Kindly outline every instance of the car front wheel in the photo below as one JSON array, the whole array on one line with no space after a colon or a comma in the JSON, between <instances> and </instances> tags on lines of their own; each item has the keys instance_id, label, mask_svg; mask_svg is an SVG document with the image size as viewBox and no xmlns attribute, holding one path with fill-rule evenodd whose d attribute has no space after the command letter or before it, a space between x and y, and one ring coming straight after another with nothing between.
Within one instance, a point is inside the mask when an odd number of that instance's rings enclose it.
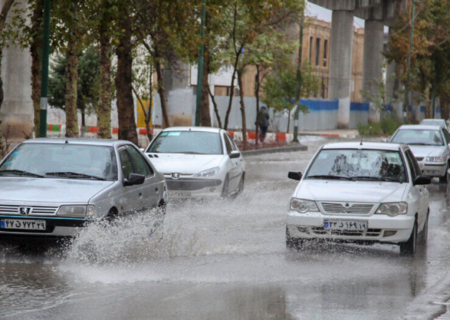
<instances>
[{"instance_id":1,"label":"car front wheel","mask_svg":"<svg viewBox=\"0 0 450 320\"><path fill-rule=\"evenodd\" d=\"M415 252L416 252L417 242L417 233L418 235L417 226L417 222L415 222L414 225L410 238L406 242L402 243L400 243L400 254L404 256L414 256Z\"/></svg>"},{"instance_id":2,"label":"car front wheel","mask_svg":"<svg viewBox=\"0 0 450 320\"><path fill-rule=\"evenodd\" d=\"M291 237L287 225L286 228L286 247L289 249L298 249L303 247L303 239L300 239Z\"/></svg>"}]
</instances>

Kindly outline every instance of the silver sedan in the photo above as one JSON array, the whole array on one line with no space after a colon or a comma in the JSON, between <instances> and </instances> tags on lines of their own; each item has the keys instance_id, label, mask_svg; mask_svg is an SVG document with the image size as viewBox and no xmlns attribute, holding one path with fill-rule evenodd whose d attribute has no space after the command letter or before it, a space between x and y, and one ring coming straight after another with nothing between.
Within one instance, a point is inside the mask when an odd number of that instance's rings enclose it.
<instances>
[{"instance_id":1,"label":"silver sedan","mask_svg":"<svg viewBox=\"0 0 450 320\"><path fill-rule=\"evenodd\" d=\"M12 150L0 163L0 236L36 236L41 238L74 236L88 222L98 219L113 218L119 215L156 207L163 207L166 203L166 183L163 175L157 172L153 166L134 144L126 141L87 139L34 139L25 141Z\"/></svg>"},{"instance_id":2,"label":"silver sedan","mask_svg":"<svg viewBox=\"0 0 450 320\"><path fill-rule=\"evenodd\" d=\"M403 143L409 145L422 170L423 175L433 177L438 177L442 183L447 181L447 171L450 167L450 134L446 129L435 125L402 125L394 134L389 142L396 143Z\"/></svg>"}]
</instances>

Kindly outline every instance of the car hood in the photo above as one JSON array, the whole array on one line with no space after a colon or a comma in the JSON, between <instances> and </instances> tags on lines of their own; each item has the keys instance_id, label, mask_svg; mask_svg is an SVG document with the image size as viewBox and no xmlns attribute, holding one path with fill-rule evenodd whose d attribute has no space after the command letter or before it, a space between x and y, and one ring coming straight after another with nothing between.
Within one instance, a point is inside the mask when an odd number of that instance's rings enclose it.
<instances>
[{"instance_id":1,"label":"car hood","mask_svg":"<svg viewBox=\"0 0 450 320\"><path fill-rule=\"evenodd\" d=\"M41 178L13 177L0 177L0 203L13 202L40 202L63 203L87 203L95 195L102 190L114 183L113 181L99 181L67 179Z\"/></svg>"},{"instance_id":2,"label":"car hood","mask_svg":"<svg viewBox=\"0 0 450 320\"><path fill-rule=\"evenodd\" d=\"M442 155L445 151L447 147L445 146L425 146L409 145L409 147L413 153L415 157L426 157L428 156L433 157L437 157Z\"/></svg>"},{"instance_id":3,"label":"car hood","mask_svg":"<svg viewBox=\"0 0 450 320\"><path fill-rule=\"evenodd\" d=\"M195 174L203 170L219 166L225 156L223 155L202 155L182 154L178 154L158 153L158 158L149 158L152 163L156 168L159 172L167 174L170 173L191 174Z\"/></svg>"},{"instance_id":4,"label":"car hood","mask_svg":"<svg viewBox=\"0 0 450 320\"><path fill-rule=\"evenodd\" d=\"M356 181L312 180L303 180L299 185L294 193L294 197L311 200L320 201L338 201L361 202L379 203L380 202L394 202L401 201L404 193L408 185L407 183L377 182L371 181Z\"/></svg>"}]
</instances>

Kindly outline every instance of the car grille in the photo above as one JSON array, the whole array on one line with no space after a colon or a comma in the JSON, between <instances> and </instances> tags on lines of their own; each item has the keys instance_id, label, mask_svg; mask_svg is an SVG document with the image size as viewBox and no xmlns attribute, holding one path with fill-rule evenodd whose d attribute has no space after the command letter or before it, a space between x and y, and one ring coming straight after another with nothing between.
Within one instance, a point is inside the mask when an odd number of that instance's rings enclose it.
<instances>
[{"instance_id":1,"label":"car grille","mask_svg":"<svg viewBox=\"0 0 450 320\"><path fill-rule=\"evenodd\" d=\"M421 161L425 158L421 157L416 157L416 160L420 162Z\"/></svg>"},{"instance_id":2,"label":"car grille","mask_svg":"<svg viewBox=\"0 0 450 320\"><path fill-rule=\"evenodd\" d=\"M321 205L325 214L369 214L374 206L374 204L360 203L340 203L322 202Z\"/></svg>"},{"instance_id":3,"label":"car grille","mask_svg":"<svg viewBox=\"0 0 450 320\"><path fill-rule=\"evenodd\" d=\"M330 230L326 229L323 227L312 227L311 230L313 234L322 235L328 235L349 236L359 236L374 237L378 237L381 235L382 229L369 229L365 231L355 230Z\"/></svg>"},{"instance_id":4,"label":"car grille","mask_svg":"<svg viewBox=\"0 0 450 320\"><path fill-rule=\"evenodd\" d=\"M209 187L216 187L222 184L222 181L217 179L167 179L166 177L166 181L168 189L173 191L174 190L182 190L189 191L198 190Z\"/></svg>"},{"instance_id":5,"label":"car grille","mask_svg":"<svg viewBox=\"0 0 450 320\"><path fill-rule=\"evenodd\" d=\"M22 207L28 208L32 208L31 214L34 215L55 215L59 207L55 206L29 206L23 205L25 206L9 205L0 205L0 214L19 214L19 208Z\"/></svg>"}]
</instances>

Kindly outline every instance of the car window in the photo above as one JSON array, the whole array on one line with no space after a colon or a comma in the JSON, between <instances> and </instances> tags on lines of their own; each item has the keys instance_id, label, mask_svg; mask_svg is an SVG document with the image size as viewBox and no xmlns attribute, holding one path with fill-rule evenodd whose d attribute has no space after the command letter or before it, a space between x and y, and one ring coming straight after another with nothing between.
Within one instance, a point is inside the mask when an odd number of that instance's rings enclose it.
<instances>
[{"instance_id":1,"label":"car window","mask_svg":"<svg viewBox=\"0 0 450 320\"><path fill-rule=\"evenodd\" d=\"M123 148L119 149L120 163L121 161L121 168L124 178L128 178L129 174L131 173L135 173L134 171L133 164L131 160L130 156L126 149L127 148Z\"/></svg>"},{"instance_id":2,"label":"car window","mask_svg":"<svg viewBox=\"0 0 450 320\"><path fill-rule=\"evenodd\" d=\"M198 154L223 154L223 149L220 134L217 132L189 131L162 131L145 152L162 153L175 153Z\"/></svg>"},{"instance_id":3,"label":"car window","mask_svg":"<svg viewBox=\"0 0 450 320\"><path fill-rule=\"evenodd\" d=\"M18 170L40 175L47 177L89 179L89 177L83 177L83 175L98 177L107 180L117 180L117 162L114 147L104 146L86 145L70 143L61 144L51 143L24 143L14 150L3 163L0 168L0 171L6 171L1 175L10 174L12 170ZM10 173L6 173L8 169Z\"/></svg>"},{"instance_id":4,"label":"car window","mask_svg":"<svg viewBox=\"0 0 450 320\"><path fill-rule=\"evenodd\" d=\"M450 133L445 129L442 130L446 141L447 146L450 142Z\"/></svg>"},{"instance_id":5,"label":"car window","mask_svg":"<svg viewBox=\"0 0 450 320\"><path fill-rule=\"evenodd\" d=\"M230 142L232 146L233 151L234 150L238 150L238 149L234 141L227 132L226 134L225 132L225 135Z\"/></svg>"},{"instance_id":6,"label":"car window","mask_svg":"<svg viewBox=\"0 0 450 320\"><path fill-rule=\"evenodd\" d=\"M417 162L417 161L411 151L412 150L407 149L405 152L409 166L411 171L412 176L412 180L413 182L416 178L417 177L421 175L421 170Z\"/></svg>"},{"instance_id":7,"label":"car window","mask_svg":"<svg viewBox=\"0 0 450 320\"><path fill-rule=\"evenodd\" d=\"M444 145L444 141L441 133L439 130L427 129L402 129L398 130L394 137L392 138L391 142L396 143L402 143L412 145L429 145L440 146Z\"/></svg>"},{"instance_id":8,"label":"car window","mask_svg":"<svg viewBox=\"0 0 450 320\"><path fill-rule=\"evenodd\" d=\"M342 178L352 180L371 180L403 182L407 180L405 166L399 152L386 150L366 150L344 149L323 149L315 158L305 177L315 179L323 179Z\"/></svg>"},{"instance_id":9,"label":"car window","mask_svg":"<svg viewBox=\"0 0 450 320\"><path fill-rule=\"evenodd\" d=\"M223 134L226 147L227 153L228 154L230 154L233 150L232 145L230 140L227 136L226 134Z\"/></svg>"},{"instance_id":10,"label":"car window","mask_svg":"<svg viewBox=\"0 0 450 320\"><path fill-rule=\"evenodd\" d=\"M146 160L143 157L141 153L132 146L130 145L126 145L127 149L135 166L136 170L136 173L143 175L147 177L151 176L153 175L153 171L150 167Z\"/></svg>"}]
</instances>

